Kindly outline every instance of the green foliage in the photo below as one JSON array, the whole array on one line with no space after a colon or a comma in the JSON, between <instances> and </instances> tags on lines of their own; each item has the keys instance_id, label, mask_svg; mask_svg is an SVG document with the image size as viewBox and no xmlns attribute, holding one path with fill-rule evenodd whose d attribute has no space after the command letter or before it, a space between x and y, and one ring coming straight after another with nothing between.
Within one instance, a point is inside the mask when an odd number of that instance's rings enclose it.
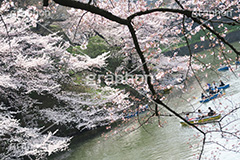
<instances>
[{"instance_id":1,"label":"green foliage","mask_svg":"<svg viewBox=\"0 0 240 160\"><path fill-rule=\"evenodd\" d=\"M214 48L215 54L211 55L212 52L213 54L213 50L212 48L198 53L196 54L194 54L194 58L195 56L199 59L204 63L207 64L211 64L211 65L213 69L217 69L219 67L220 63L223 64L227 65L226 63L222 63L226 60L224 59L219 60L218 57L219 52L221 52L220 48L218 47ZM225 52L225 55L227 59L231 59L231 62L229 63L233 64L235 62L236 54L235 52L227 52L228 50L232 50L226 45L225 44L226 48L226 49L222 50ZM239 42L233 42L235 43L230 43L238 50L240 49ZM194 60L195 63L200 64L202 64L197 61L198 60ZM202 58L199 56L196 55L207 55L205 56L207 57L203 56L203 58Z\"/></svg>"},{"instance_id":2,"label":"green foliage","mask_svg":"<svg viewBox=\"0 0 240 160\"><path fill-rule=\"evenodd\" d=\"M205 32L202 30L199 31L199 32L194 35L193 34L189 42L190 45L201 41L200 38L200 37L204 36L206 37L205 39L207 40L206 33L209 33L207 32L209 31ZM215 26L215 31L217 31L219 33L223 33L225 27L229 29L228 30L226 33L227 34L231 32L233 32L239 30L239 26L232 26L224 24L223 27L217 28L219 27ZM180 48L186 46L186 45L185 41L182 42L178 43L174 45L173 44L171 48L170 49L167 45L167 47L162 45L160 45L160 48L165 52L169 51L170 50ZM184 40L183 35L178 35L183 38L181 39ZM216 37L214 34L213 37Z\"/></svg>"},{"instance_id":3,"label":"green foliage","mask_svg":"<svg viewBox=\"0 0 240 160\"><path fill-rule=\"evenodd\" d=\"M88 42L87 47L86 49L81 49L81 47L80 46L70 47L66 50L69 52L75 55L75 54L79 54L81 55L86 54L90 57L92 58L96 58L99 54L100 55L105 52L109 51L109 47L110 48L106 42L102 38L98 36L93 36L95 37L91 37Z\"/></svg>"},{"instance_id":4,"label":"green foliage","mask_svg":"<svg viewBox=\"0 0 240 160\"><path fill-rule=\"evenodd\" d=\"M124 58L125 57L109 57L107 61L108 62L108 66L106 68L111 71L114 72L119 65L120 67L120 65L122 62Z\"/></svg>"},{"instance_id":5,"label":"green foliage","mask_svg":"<svg viewBox=\"0 0 240 160\"><path fill-rule=\"evenodd\" d=\"M113 55L112 56L108 58L107 62L108 64L107 69L112 71L113 73L117 67L121 64L124 58L121 56L113 56L114 53L118 52L121 48L117 46L109 46L109 45L105 40L98 36L93 36L95 37L91 37L88 42L87 47L86 49L81 49L81 47L80 46L70 47L66 50L69 52L73 54L73 55L77 55L78 54L83 55L85 54L92 58L95 58L105 52L111 51L109 52Z\"/></svg>"},{"instance_id":6,"label":"green foliage","mask_svg":"<svg viewBox=\"0 0 240 160\"><path fill-rule=\"evenodd\" d=\"M56 25L52 24L47 27L53 32L63 31L62 30L62 28L58 25Z\"/></svg>"},{"instance_id":7,"label":"green foliage","mask_svg":"<svg viewBox=\"0 0 240 160\"><path fill-rule=\"evenodd\" d=\"M84 50L84 53L88 54L88 56L90 56L92 58L96 58L97 56L102 54L103 53L108 51L109 49L108 45L103 39L98 36L93 36L95 37L91 37L88 42L87 48L88 49Z\"/></svg>"},{"instance_id":8,"label":"green foliage","mask_svg":"<svg viewBox=\"0 0 240 160\"><path fill-rule=\"evenodd\" d=\"M76 84L63 84L62 87L63 85L63 90L67 91L71 91L79 93L91 93L93 89L93 88L90 87L84 84L85 83L84 80L85 76L86 78L86 73L74 73L74 71L70 71L71 75L71 76L73 80Z\"/></svg>"},{"instance_id":9,"label":"green foliage","mask_svg":"<svg viewBox=\"0 0 240 160\"><path fill-rule=\"evenodd\" d=\"M74 55L80 54L81 55L85 55L82 53L84 53L82 49L81 50L80 46L73 46L75 47L70 46L67 50L68 52Z\"/></svg>"}]
</instances>

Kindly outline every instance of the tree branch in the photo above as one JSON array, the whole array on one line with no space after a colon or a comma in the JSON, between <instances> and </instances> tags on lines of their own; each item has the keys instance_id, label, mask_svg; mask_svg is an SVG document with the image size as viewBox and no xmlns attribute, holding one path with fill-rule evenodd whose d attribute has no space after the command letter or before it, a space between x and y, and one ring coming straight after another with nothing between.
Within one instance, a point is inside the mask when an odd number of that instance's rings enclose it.
<instances>
[{"instance_id":1,"label":"tree branch","mask_svg":"<svg viewBox=\"0 0 240 160\"><path fill-rule=\"evenodd\" d=\"M4 20L1 14L0 17L0 18L4 25L8 38L8 42L10 50L11 53L11 47L10 36L8 30L7 25Z\"/></svg>"},{"instance_id":2,"label":"tree branch","mask_svg":"<svg viewBox=\"0 0 240 160\"><path fill-rule=\"evenodd\" d=\"M79 1L69 0L53 0L55 3L65 6L73 8L85 10L90 12L104 17L112 21L119 23L119 24L128 25L129 20L123 19L105 10L95 6L83 3Z\"/></svg>"},{"instance_id":3,"label":"tree branch","mask_svg":"<svg viewBox=\"0 0 240 160\"><path fill-rule=\"evenodd\" d=\"M188 17L192 17L192 11L188 10L173 9L171 8L154 8L156 9L152 9L144 11L137 12L131 15L126 19L131 20L134 18L138 16L140 16L156 12L164 12L179 13L185 15Z\"/></svg>"},{"instance_id":4,"label":"tree branch","mask_svg":"<svg viewBox=\"0 0 240 160\"><path fill-rule=\"evenodd\" d=\"M226 44L238 55L240 55L240 52L236 50L236 48L228 42L220 35L214 30L209 27L205 24L203 23L198 19L191 16L191 19L195 22L201 25L207 29L212 33L217 36L218 40L219 39Z\"/></svg>"},{"instance_id":5,"label":"tree branch","mask_svg":"<svg viewBox=\"0 0 240 160\"><path fill-rule=\"evenodd\" d=\"M88 14L87 10L86 12L84 12L80 18L78 23L76 27L76 28L72 42L74 42L77 32L77 31L82 19L87 12Z\"/></svg>"}]
</instances>

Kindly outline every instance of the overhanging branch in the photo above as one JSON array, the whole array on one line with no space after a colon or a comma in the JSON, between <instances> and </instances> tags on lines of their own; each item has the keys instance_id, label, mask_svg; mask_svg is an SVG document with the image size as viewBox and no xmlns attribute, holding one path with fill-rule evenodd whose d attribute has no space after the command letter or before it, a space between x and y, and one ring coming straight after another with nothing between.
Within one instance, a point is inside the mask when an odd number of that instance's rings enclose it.
<instances>
[{"instance_id":1,"label":"overhanging branch","mask_svg":"<svg viewBox=\"0 0 240 160\"><path fill-rule=\"evenodd\" d=\"M214 30L209 27L205 24L200 21L199 19L192 17L191 17L193 21L201 25L207 29L216 36L217 36L217 38L221 40L221 41L227 45L238 55L240 55L240 52L238 51L237 50L234 46L233 48L233 45L232 45L227 41L223 38L225 37L223 37Z\"/></svg>"},{"instance_id":2,"label":"overhanging branch","mask_svg":"<svg viewBox=\"0 0 240 160\"><path fill-rule=\"evenodd\" d=\"M164 12L179 13L185 15L188 17L191 17L192 15L192 11L188 10L175 9L169 8L154 8L156 9L152 9L144 11L137 12L131 15L126 19L131 20L136 17L139 16L145 15L156 12Z\"/></svg>"},{"instance_id":3,"label":"overhanging branch","mask_svg":"<svg viewBox=\"0 0 240 160\"><path fill-rule=\"evenodd\" d=\"M102 16L112 21L116 22L120 24L126 25L128 24L128 20L120 18L121 17L116 16L109 12L105 10L95 6L89 4L83 3L79 1L69 0L52 0L56 3L67 7L75 8L76 9L80 9L91 12L92 13Z\"/></svg>"}]
</instances>

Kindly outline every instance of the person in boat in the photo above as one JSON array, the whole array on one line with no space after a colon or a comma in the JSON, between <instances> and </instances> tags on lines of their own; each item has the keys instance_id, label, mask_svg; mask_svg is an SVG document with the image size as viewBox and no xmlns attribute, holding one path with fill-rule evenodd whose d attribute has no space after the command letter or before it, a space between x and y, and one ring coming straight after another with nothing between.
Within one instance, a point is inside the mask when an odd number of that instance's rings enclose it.
<instances>
[{"instance_id":1,"label":"person in boat","mask_svg":"<svg viewBox=\"0 0 240 160\"><path fill-rule=\"evenodd\" d=\"M187 113L185 117L186 120L189 121L189 113Z\"/></svg>"},{"instance_id":2,"label":"person in boat","mask_svg":"<svg viewBox=\"0 0 240 160\"><path fill-rule=\"evenodd\" d=\"M205 117L200 109L199 109L197 113L198 115L197 119L201 119Z\"/></svg>"},{"instance_id":3,"label":"person in boat","mask_svg":"<svg viewBox=\"0 0 240 160\"><path fill-rule=\"evenodd\" d=\"M212 116L216 114L217 113L210 108L212 107L207 108L209 109L208 116Z\"/></svg>"},{"instance_id":4,"label":"person in boat","mask_svg":"<svg viewBox=\"0 0 240 160\"><path fill-rule=\"evenodd\" d=\"M215 81L213 81L212 86L212 90L215 90L215 92L219 92L218 91L217 85Z\"/></svg>"},{"instance_id":5,"label":"person in boat","mask_svg":"<svg viewBox=\"0 0 240 160\"><path fill-rule=\"evenodd\" d=\"M213 90L210 88L209 91L210 96L217 93L217 92Z\"/></svg>"},{"instance_id":6,"label":"person in boat","mask_svg":"<svg viewBox=\"0 0 240 160\"><path fill-rule=\"evenodd\" d=\"M208 97L203 93L201 93L201 98L204 99Z\"/></svg>"},{"instance_id":7,"label":"person in boat","mask_svg":"<svg viewBox=\"0 0 240 160\"><path fill-rule=\"evenodd\" d=\"M207 83L208 89L210 89L211 88L211 84Z\"/></svg>"},{"instance_id":8,"label":"person in boat","mask_svg":"<svg viewBox=\"0 0 240 160\"><path fill-rule=\"evenodd\" d=\"M240 64L240 59L237 55L235 64L238 65Z\"/></svg>"},{"instance_id":9,"label":"person in boat","mask_svg":"<svg viewBox=\"0 0 240 160\"><path fill-rule=\"evenodd\" d=\"M220 85L219 86L221 87L226 85L221 81L223 80L220 80L220 81Z\"/></svg>"}]
</instances>

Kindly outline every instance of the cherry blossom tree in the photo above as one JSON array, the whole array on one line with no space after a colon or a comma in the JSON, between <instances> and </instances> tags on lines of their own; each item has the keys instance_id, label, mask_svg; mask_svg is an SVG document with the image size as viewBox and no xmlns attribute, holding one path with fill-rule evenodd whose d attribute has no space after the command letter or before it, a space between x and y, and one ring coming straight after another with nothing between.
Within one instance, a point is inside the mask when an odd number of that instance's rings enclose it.
<instances>
[{"instance_id":1,"label":"cherry blossom tree","mask_svg":"<svg viewBox=\"0 0 240 160\"><path fill-rule=\"evenodd\" d=\"M108 52L102 54L95 58L91 58L86 55L78 55L74 56L67 51L69 47L69 43L65 41L55 33L44 36L33 32L31 29L37 25L37 21L38 15L31 15L31 8L24 10L19 8L13 12L10 12L14 4L4 1L1 7L1 21L0 28L1 46L0 89L1 95L0 112L0 134L1 150L0 155L1 159L40 159L49 156L54 153L68 149L71 138L69 133L64 134L64 128L71 130L72 134L76 134L81 131L107 125L122 118L122 110L127 109L131 104L126 93L109 87L102 87L98 85L93 85L89 86L84 80L81 84L76 82L70 75L70 71L81 72L90 72L96 68L100 68L106 66L106 60L109 56ZM84 89L90 92L85 94Z\"/></svg>"}]
</instances>

